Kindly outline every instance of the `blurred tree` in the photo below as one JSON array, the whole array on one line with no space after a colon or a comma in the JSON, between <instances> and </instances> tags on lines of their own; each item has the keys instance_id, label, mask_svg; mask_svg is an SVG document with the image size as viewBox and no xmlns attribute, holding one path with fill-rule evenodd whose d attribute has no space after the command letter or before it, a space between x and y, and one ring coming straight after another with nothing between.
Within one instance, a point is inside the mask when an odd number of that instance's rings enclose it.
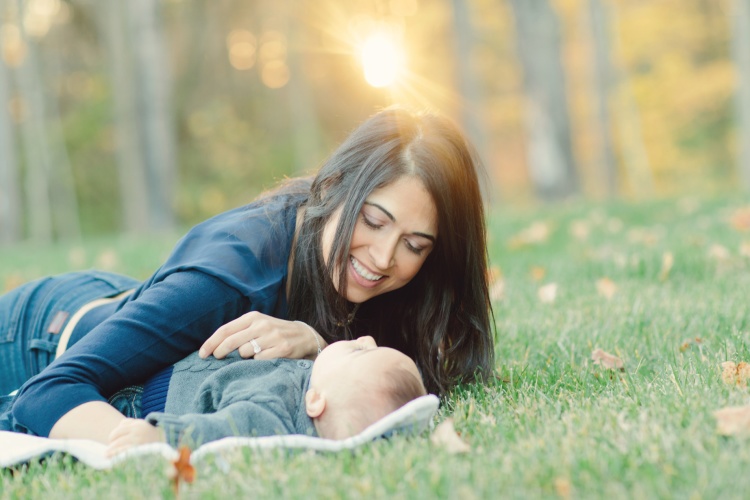
<instances>
[{"instance_id":1,"label":"blurred tree","mask_svg":"<svg viewBox=\"0 0 750 500\"><path fill-rule=\"evenodd\" d=\"M156 230L171 229L174 225L174 191L177 180L176 169L176 152L171 99L170 63L167 54L160 14L161 1L157 0L130 0L125 2L129 36L129 45L133 48L134 64L133 70L136 80L136 105L137 115L141 120L138 127L140 144L146 171L150 228Z\"/></svg>"},{"instance_id":2,"label":"blurred tree","mask_svg":"<svg viewBox=\"0 0 750 500\"><path fill-rule=\"evenodd\" d=\"M459 93L461 97L460 107L462 125L484 164L489 162L488 143L485 131L486 127L480 120L480 110L486 98L483 94L477 75L477 71L474 67L472 54L477 46L472 25L469 6L465 0L452 0L453 12L453 27L455 34L456 46L455 51L456 55L455 59ZM487 179L491 182L482 182L483 196L486 202L493 198L496 191L492 179ZM488 168L487 172L492 175L493 170Z\"/></svg>"},{"instance_id":3,"label":"blurred tree","mask_svg":"<svg viewBox=\"0 0 750 500\"><path fill-rule=\"evenodd\" d=\"M598 146L598 158L597 162L604 182L605 191L611 196L617 194L618 184L617 167L614 155L613 134L610 105L610 99L612 84L611 51L608 7L603 0L588 0L589 23L591 28L593 50L594 86L599 137Z\"/></svg>"},{"instance_id":4,"label":"blurred tree","mask_svg":"<svg viewBox=\"0 0 750 500\"><path fill-rule=\"evenodd\" d=\"M511 0L516 23L516 44L524 74L528 158L530 176L539 196L546 200L562 199L577 193L580 189L573 154L566 90L566 79L561 60L560 26L557 14L549 0Z\"/></svg>"},{"instance_id":5,"label":"blurred tree","mask_svg":"<svg viewBox=\"0 0 750 500\"><path fill-rule=\"evenodd\" d=\"M22 221L19 178L20 166L17 160L14 126L10 111L11 94L10 92L8 67L0 56L0 243L11 243L21 239L22 231Z\"/></svg>"},{"instance_id":6,"label":"blurred tree","mask_svg":"<svg viewBox=\"0 0 750 500\"><path fill-rule=\"evenodd\" d=\"M737 163L744 190L750 190L750 5L747 0L734 0L733 11L733 29L732 44L738 75L736 86L736 108L738 132L737 137L738 150Z\"/></svg>"},{"instance_id":7,"label":"blurred tree","mask_svg":"<svg viewBox=\"0 0 750 500\"><path fill-rule=\"evenodd\" d=\"M149 187L146 182L146 173L140 138L137 111L136 86L133 60L126 27L126 5L118 0L104 0L96 5L100 22L102 38L106 43L107 62L111 83L111 92L114 108L115 155L117 160L122 212L122 221L125 231L132 233L143 233L148 231L150 226L149 204L148 199Z\"/></svg>"},{"instance_id":8,"label":"blurred tree","mask_svg":"<svg viewBox=\"0 0 750 500\"><path fill-rule=\"evenodd\" d=\"M60 122L56 105L50 105L43 83L48 81L42 74L37 54L37 46L28 35L23 21L27 5L19 0L16 3L19 21L18 26L26 53L16 72L19 92L23 105L21 123L26 165L25 179L27 210L30 237L35 241L50 242L56 235L62 238L80 238L80 230L75 190L66 151L59 134Z\"/></svg>"}]
</instances>

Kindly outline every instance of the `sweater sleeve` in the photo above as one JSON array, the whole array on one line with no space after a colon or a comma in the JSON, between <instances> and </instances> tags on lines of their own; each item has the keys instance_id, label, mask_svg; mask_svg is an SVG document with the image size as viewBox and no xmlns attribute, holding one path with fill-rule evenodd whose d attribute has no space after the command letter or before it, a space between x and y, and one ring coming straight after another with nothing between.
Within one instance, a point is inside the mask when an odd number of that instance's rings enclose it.
<instances>
[{"instance_id":1,"label":"sweater sleeve","mask_svg":"<svg viewBox=\"0 0 750 500\"><path fill-rule=\"evenodd\" d=\"M199 347L219 326L253 308L248 299L234 288L216 278L198 271L188 270L174 273L145 290L141 295L95 328L41 373L31 379L21 388L12 410L14 418L36 435L47 436L56 422L70 410L90 401L106 401L107 397L123 387L141 383L165 367L178 361Z\"/></svg>"},{"instance_id":2,"label":"sweater sleeve","mask_svg":"<svg viewBox=\"0 0 750 500\"><path fill-rule=\"evenodd\" d=\"M155 412L148 415L146 419L149 423L164 429L168 444L174 447L182 445L187 445L194 448L211 441L233 436L242 437L250 437L267 436L281 434L293 434L295 429L292 417L287 411L273 411L284 408L281 404L274 405L267 401L250 401L236 401L214 413L206 414L187 414L179 416L172 414Z\"/></svg>"}]
</instances>

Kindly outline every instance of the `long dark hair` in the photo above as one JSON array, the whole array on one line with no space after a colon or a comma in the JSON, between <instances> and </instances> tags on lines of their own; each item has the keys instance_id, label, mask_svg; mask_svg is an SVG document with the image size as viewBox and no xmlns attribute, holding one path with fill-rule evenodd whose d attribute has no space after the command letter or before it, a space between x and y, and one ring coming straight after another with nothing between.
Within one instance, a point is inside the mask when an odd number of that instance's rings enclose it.
<instances>
[{"instance_id":1,"label":"long dark hair","mask_svg":"<svg viewBox=\"0 0 750 500\"><path fill-rule=\"evenodd\" d=\"M358 127L325 162L312 182L294 249L289 298L289 317L310 324L329 342L370 333L380 345L393 347L412 357L418 365L428 391L442 393L457 383L488 375L494 369L494 347L491 320L492 315L487 285L487 263L484 213L476 170L478 163L458 128L444 117L428 113L413 113L400 108L389 108L374 115ZM387 186L403 176L413 176L421 180L436 205L438 217L438 240L417 275L404 287L369 300L361 305L353 322L346 322L354 307L346 301L346 275L352 234L366 198L375 190ZM339 207L343 208L327 263L323 261L321 243L322 230ZM331 279L334 268L338 270L338 293Z\"/></svg>"}]
</instances>

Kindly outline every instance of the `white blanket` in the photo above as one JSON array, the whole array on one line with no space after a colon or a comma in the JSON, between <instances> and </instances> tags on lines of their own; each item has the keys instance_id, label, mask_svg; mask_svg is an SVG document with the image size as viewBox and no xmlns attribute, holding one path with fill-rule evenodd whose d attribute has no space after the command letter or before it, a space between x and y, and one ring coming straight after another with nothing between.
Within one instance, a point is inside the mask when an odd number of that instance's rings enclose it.
<instances>
[{"instance_id":1,"label":"white blanket","mask_svg":"<svg viewBox=\"0 0 750 500\"><path fill-rule=\"evenodd\" d=\"M207 456L225 450L243 447L258 449L283 448L299 448L332 452L354 448L383 436L393 433L420 433L431 425L439 404L439 399L433 395L427 395L412 401L371 425L355 436L340 441L300 435L284 435L252 438L246 437L229 437L202 445L191 453L191 461L194 465ZM0 431L0 467L8 467L57 452L70 454L80 461L96 469L107 469L120 462L136 456L148 454L159 454L170 460L177 460L178 452L167 444L159 443L137 446L111 459L105 456L106 445L89 440L75 439L57 440L16 433Z\"/></svg>"}]
</instances>

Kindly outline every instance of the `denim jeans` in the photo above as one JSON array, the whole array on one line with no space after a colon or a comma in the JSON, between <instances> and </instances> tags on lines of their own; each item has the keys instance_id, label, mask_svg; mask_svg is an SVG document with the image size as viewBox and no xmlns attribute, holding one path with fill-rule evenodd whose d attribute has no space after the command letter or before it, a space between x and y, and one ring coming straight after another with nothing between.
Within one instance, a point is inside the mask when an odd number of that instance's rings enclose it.
<instances>
[{"instance_id":1,"label":"denim jeans","mask_svg":"<svg viewBox=\"0 0 750 500\"><path fill-rule=\"evenodd\" d=\"M0 297L0 396L4 396L17 389L26 381L41 371L54 360L60 334L72 315L84 305L96 299L114 296L139 285L139 281L118 274L96 271L85 271L65 274L41 279L22 285Z\"/></svg>"}]
</instances>

